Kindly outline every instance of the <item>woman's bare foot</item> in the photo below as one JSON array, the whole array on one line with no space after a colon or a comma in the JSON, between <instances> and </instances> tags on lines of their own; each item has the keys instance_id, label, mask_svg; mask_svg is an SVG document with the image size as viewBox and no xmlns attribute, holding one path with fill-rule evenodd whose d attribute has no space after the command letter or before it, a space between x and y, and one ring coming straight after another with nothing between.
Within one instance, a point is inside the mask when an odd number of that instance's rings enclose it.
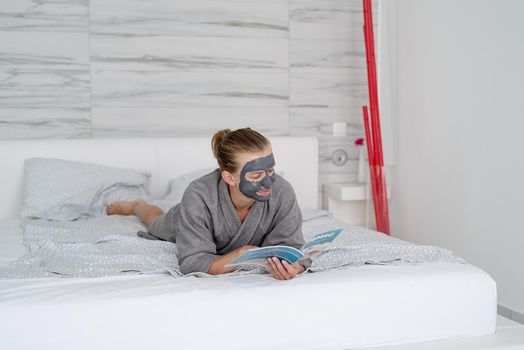
<instances>
[{"instance_id":1,"label":"woman's bare foot","mask_svg":"<svg viewBox=\"0 0 524 350\"><path fill-rule=\"evenodd\" d=\"M108 215L134 215L134 214L133 210L136 205L141 204L147 204L145 200L140 199L136 199L138 200L124 201L118 201L111 203L108 207L107 205L106 211Z\"/></svg>"}]
</instances>

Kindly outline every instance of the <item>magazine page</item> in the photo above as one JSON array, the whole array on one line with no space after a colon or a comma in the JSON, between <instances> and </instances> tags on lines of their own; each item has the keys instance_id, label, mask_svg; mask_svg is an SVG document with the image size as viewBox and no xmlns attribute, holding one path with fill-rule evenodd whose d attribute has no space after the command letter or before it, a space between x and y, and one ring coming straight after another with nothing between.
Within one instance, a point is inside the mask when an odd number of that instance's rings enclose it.
<instances>
[{"instance_id":1,"label":"magazine page","mask_svg":"<svg viewBox=\"0 0 524 350\"><path fill-rule=\"evenodd\" d=\"M304 244L301 249L304 253L309 254L320 251L324 249L342 232L342 228L336 229L321 233L316 235L309 241Z\"/></svg>"},{"instance_id":2,"label":"magazine page","mask_svg":"<svg viewBox=\"0 0 524 350\"><path fill-rule=\"evenodd\" d=\"M266 259L272 257L276 257L281 260L285 260L291 264L296 262L305 257L303 253L299 250L295 248L288 246L267 246L269 247L264 247L252 249L247 251L226 265L227 266L233 266L245 264L260 264L264 265Z\"/></svg>"}]
</instances>

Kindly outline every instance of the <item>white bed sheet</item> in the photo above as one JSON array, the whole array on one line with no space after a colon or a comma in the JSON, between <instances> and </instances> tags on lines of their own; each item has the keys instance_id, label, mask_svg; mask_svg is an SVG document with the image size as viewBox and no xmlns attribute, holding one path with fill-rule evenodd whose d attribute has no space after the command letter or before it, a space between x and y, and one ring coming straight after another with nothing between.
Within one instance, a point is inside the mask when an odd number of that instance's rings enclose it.
<instances>
[{"instance_id":1,"label":"white bed sheet","mask_svg":"<svg viewBox=\"0 0 524 350\"><path fill-rule=\"evenodd\" d=\"M0 280L0 327L2 348L9 349L207 349L344 349L375 345L418 341L456 336L490 334L494 332L496 321L496 286L490 276L472 265L456 264L423 264L399 266L381 266L371 265L306 274L291 281L278 281L267 275L226 276L215 278L174 278L166 274L134 275L88 279L84 278L30 279L24 280ZM17 222L12 220L0 224L2 251L15 258L20 255L21 241Z\"/></svg>"}]
</instances>

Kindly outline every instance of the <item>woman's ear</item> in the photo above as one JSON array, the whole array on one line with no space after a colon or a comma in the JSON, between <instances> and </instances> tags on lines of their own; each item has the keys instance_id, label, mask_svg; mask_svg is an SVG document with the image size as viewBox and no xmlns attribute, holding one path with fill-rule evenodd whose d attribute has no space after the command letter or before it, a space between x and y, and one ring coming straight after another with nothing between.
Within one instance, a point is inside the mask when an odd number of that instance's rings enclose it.
<instances>
[{"instance_id":1,"label":"woman's ear","mask_svg":"<svg viewBox=\"0 0 524 350\"><path fill-rule=\"evenodd\" d=\"M236 182L232 174L229 172L225 170L221 172L222 179L229 185L234 186L236 185Z\"/></svg>"}]
</instances>

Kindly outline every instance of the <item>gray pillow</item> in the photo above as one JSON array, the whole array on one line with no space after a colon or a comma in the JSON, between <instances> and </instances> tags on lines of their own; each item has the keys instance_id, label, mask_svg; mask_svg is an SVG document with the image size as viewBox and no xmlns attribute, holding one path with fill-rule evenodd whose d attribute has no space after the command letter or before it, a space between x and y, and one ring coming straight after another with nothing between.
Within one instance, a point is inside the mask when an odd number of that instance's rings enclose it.
<instances>
[{"instance_id":1,"label":"gray pillow","mask_svg":"<svg viewBox=\"0 0 524 350\"><path fill-rule=\"evenodd\" d=\"M75 220L104 214L106 206L110 203L117 200L130 200L140 198L149 199L150 173L139 171L57 159L41 158L30 158L25 161L24 176L24 190L23 207L20 214L21 218L40 218L52 220Z\"/></svg>"}]
</instances>

